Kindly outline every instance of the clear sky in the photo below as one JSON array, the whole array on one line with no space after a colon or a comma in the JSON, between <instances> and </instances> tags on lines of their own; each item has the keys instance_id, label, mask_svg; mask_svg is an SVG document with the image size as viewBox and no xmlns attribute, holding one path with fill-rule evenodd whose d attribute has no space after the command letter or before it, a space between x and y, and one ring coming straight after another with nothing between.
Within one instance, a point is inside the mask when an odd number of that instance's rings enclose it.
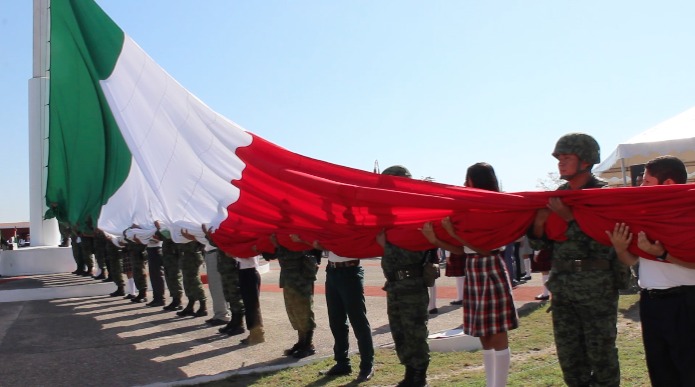
<instances>
[{"instance_id":1,"label":"clear sky","mask_svg":"<svg viewBox=\"0 0 695 387\"><path fill-rule=\"evenodd\" d=\"M467 166L481 160L493 164L505 191L536 190L538 181L557 169L550 153L558 136L579 130L596 136L606 157L617 144L695 105L695 1L678 1L485 1L463 0L436 1L384 0L285 1L191 0L97 0L104 10L172 76L215 110L253 132L285 148L306 156L369 171L377 158L382 169L395 163L407 166L416 178L430 176L440 183L462 184ZM0 24L0 222L29 220L28 113L27 91L32 59L32 0L0 0Z\"/></svg>"}]
</instances>

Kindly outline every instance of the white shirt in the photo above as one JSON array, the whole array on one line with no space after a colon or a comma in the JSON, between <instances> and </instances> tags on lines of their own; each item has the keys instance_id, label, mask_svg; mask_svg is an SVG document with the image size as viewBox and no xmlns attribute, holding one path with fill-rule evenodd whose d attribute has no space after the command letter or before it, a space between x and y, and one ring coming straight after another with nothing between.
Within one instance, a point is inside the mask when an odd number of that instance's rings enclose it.
<instances>
[{"instance_id":1,"label":"white shirt","mask_svg":"<svg viewBox=\"0 0 695 387\"><path fill-rule=\"evenodd\" d=\"M695 286L695 270L671 263L652 260L639 257L639 284L642 289L665 289L684 285L691 286Z\"/></svg>"},{"instance_id":2,"label":"white shirt","mask_svg":"<svg viewBox=\"0 0 695 387\"><path fill-rule=\"evenodd\" d=\"M259 256L255 256L251 258L233 258L236 259L239 263L239 269L242 270L246 269L257 268L259 265Z\"/></svg>"},{"instance_id":3,"label":"white shirt","mask_svg":"<svg viewBox=\"0 0 695 387\"><path fill-rule=\"evenodd\" d=\"M329 252L328 255L328 261L331 262L345 262L350 261L357 260L359 259L353 258L348 258L339 256L332 252Z\"/></svg>"}]
</instances>

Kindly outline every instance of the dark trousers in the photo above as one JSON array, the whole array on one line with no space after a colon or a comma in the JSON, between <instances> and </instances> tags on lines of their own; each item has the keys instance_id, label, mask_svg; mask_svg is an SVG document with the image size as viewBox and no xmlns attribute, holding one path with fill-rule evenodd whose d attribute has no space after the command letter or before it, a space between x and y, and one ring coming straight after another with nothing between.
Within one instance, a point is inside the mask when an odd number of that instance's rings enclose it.
<instances>
[{"instance_id":1,"label":"dark trousers","mask_svg":"<svg viewBox=\"0 0 695 387\"><path fill-rule=\"evenodd\" d=\"M260 294L261 278L256 268L245 269L239 270L239 284L241 296L244 306L245 319L247 328L250 329L257 327L263 327L263 322L260 307Z\"/></svg>"},{"instance_id":2,"label":"dark trousers","mask_svg":"<svg viewBox=\"0 0 695 387\"><path fill-rule=\"evenodd\" d=\"M164 300L164 283L163 266L162 247L147 247L147 253L148 269L153 295L153 300L161 301Z\"/></svg>"},{"instance_id":3,"label":"dark trousers","mask_svg":"<svg viewBox=\"0 0 695 387\"><path fill-rule=\"evenodd\" d=\"M334 339L334 358L337 363L349 364L350 360L348 356L349 346L349 333L348 318L353 328L360 354L360 370L372 369L374 357L374 351L370 325L367 318L364 294L364 274L362 266L352 266L354 267L336 268L327 267L326 272L326 284L325 291L330 329Z\"/></svg>"},{"instance_id":4,"label":"dark trousers","mask_svg":"<svg viewBox=\"0 0 695 387\"><path fill-rule=\"evenodd\" d=\"M665 294L658 296L650 296L646 291L642 292L640 300L640 315L642 326L642 333L647 365L652 386L663 387L695 386L695 286L680 287L672 294Z\"/></svg>"}]
</instances>

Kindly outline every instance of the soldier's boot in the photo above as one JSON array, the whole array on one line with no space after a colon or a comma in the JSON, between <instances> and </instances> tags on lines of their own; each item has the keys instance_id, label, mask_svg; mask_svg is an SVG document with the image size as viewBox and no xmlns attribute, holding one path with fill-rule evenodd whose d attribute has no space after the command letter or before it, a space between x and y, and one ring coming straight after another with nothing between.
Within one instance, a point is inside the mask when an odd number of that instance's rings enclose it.
<instances>
[{"instance_id":1,"label":"soldier's boot","mask_svg":"<svg viewBox=\"0 0 695 387\"><path fill-rule=\"evenodd\" d=\"M298 331L298 341L290 348L283 351L283 355L286 356L292 356L299 348L304 339L304 334L302 331Z\"/></svg>"},{"instance_id":2,"label":"soldier's boot","mask_svg":"<svg viewBox=\"0 0 695 387\"><path fill-rule=\"evenodd\" d=\"M252 328L251 327L249 336L246 338L241 340L241 344L248 345L254 345L259 344L265 342L264 333L264 329L261 325L256 327Z\"/></svg>"},{"instance_id":3,"label":"soldier's boot","mask_svg":"<svg viewBox=\"0 0 695 387\"><path fill-rule=\"evenodd\" d=\"M194 317L201 317L206 316L208 315L207 308L206 300L199 300L200 305L198 310L194 313Z\"/></svg>"},{"instance_id":4,"label":"soldier's boot","mask_svg":"<svg viewBox=\"0 0 695 387\"><path fill-rule=\"evenodd\" d=\"M147 296L147 289L142 289L144 290L139 290L139 292L137 296L132 299L131 298L131 302L136 303L141 303L146 302L148 301Z\"/></svg>"},{"instance_id":5,"label":"soldier's boot","mask_svg":"<svg viewBox=\"0 0 695 387\"><path fill-rule=\"evenodd\" d=\"M408 387L412 386L414 369L410 366L406 365L404 379L399 382L396 386L397 387Z\"/></svg>"},{"instance_id":6,"label":"soldier's boot","mask_svg":"<svg viewBox=\"0 0 695 387\"><path fill-rule=\"evenodd\" d=\"M176 313L177 315L181 317L190 316L195 316L194 307L194 302L196 301L188 299L188 303L184 309L177 312Z\"/></svg>"},{"instance_id":7,"label":"soldier's boot","mask_svg":"<svg viewBox=\"0 0 695 387\"><path fill-rule=\"evenodd\" d=\"M105 271L106 269L104 268L99 269L101 270L100 274L98 276L94 276L92 277L96 280L102 280L106 279Z\"/></svg>"},{"instance_id":8,"label":"soldier's boot","mask_svg":"<svg viewBox=\"0 0 695 387\"><path fill-rule=\"evenodd\" d=\"M181 299L179 298L173 298L172 302L168 305L163 307L163 310L171 311L180 310L183 308L181 304Z\"/></svg>"},{"instance_id":9,"label":"soldier's boot","mask_svg":"<svg viewBox=\"0 0 695 387\"><path fill-rule=\"evenodd\" d=\"M122 286L118 286L116 290L117 291L115 291L111 293L110 294L111 297L122 296L126 295L125 294L125 291L123 287Z\"/></svg>"},{"instance_id":10,"label":"soldier's boot","mask_svg":"<svg viewBox=\"0 0 695 387\"><path fill-rule=\"evenodd\" d=\"M294 352L293 357L299 359L312 355L316 353L315 347L313 343L313 338L314 330L310 330L304 334L304 339L299 348Z\"/></svg>"},{"instance_id":11,"label":"soldier's boot","mask_svg":"<svg viewBox=\"0 0 695 387\"><path fill-rule=\"evenodd\" d=\"M415 387L426 387L428 386L426 378L427 368L426 366L425 368L419 369L413 369L412 386Z\"/></svg>"},{"instance_id":12,"label":"soldier's boot","mask_svg":"<svg viewBox=\"0 0 695 387\"><path fill-rule=\"evenodd\" d=\"M242 313L238 312L232 312L231 320L226 326L219 329L219 333L225 333L230 336L238 335L245 332L243 325L243 317Z\"/></svg>"}]
</instances>

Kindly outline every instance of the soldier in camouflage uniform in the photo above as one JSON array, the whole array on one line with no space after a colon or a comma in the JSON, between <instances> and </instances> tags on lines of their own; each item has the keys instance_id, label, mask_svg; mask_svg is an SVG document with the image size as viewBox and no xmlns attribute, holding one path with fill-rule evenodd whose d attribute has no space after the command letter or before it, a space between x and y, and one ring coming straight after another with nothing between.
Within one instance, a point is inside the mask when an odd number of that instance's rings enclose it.
<instances>
[{"instance_id":1,"label":"soldier in camouflage uniform","mask_svg":"<svg viewBox=\"0 0 695 387\"><path fill-rule=\"evenodd\" d=\"M147 260L146 245L140 242L130 229L139 227L134 225L124 231L124 236L126 239L128 255L131 263L135 284L138 291L138 295L130 300L131 302L138 303L145 303L148 301L147 296L147 292L148 288L147 283L147 268L146 270Z\"/></svg>"},{"instance_id":2,"label":"soldier in camouflage uniform","mask_svg":"<svg viewBox=\"0 0 695 387\"><path fill-rule=\"evenodd\" d=\"M618 264L609 247L602 245L585 234L575 220L571 209L558 198L550 198L547 209L538 210L534 223L529 229L528 236L534 249L552 248L552 267L547 287L552 293L552 315L554 334L559 361L567 386L619 386L621 381L617 347L615 343L617 334L618 287L612 269ZM592 166L600 161L600 149L594 138L582 133L571 133L559 138L552 156L557 157L560 176L566 181L558 190L600 188L607 184L596 178L591 172ZM555 241L547 239L544 230L546 221L551 211L567 222L566 241Z\"/></svg>"},{"instance_id":3,"label":"soldier in camouflage uniform","mask_svg":"<svg viewBox=\"0 0 695 387\"><path fill-rule=\"evenodd\" d=\"M179 266L181 270L183 278L183 287L189 302L184 309L177 312L177 315L182 317L186 316L199 317L208 315L206 302L207 300L200 274L200 268L204 261L203 253L204 245L199 242L185 230L182 230L182 235L191 241L187 243L178 243L177 246L179 253ZM199 303L199 309L194 312L194 305L197 300Z\"/></svg>"},{"instance_id":4,"label":"soldier in camouflage uniform","mask_svg":"<svg viewBox=\"0 0 695 387\"><path fill-rule=\"evenodd\" d=\"M170 230L161 227L159 222L156 220L155 225L157 229L156 237L162 241L162 255L165 280L167 287L172 298L172 302L168 305L163 307L163 310L174 311L182 309L181 300L183 293L182 274L179 265L179 253L177 245L171 238Z\"/></svg>"},{"instance_id":5,"label":"soldier in camouflage uniform","mask_svg":"<svg viewBox=\"0 0 695 387\"><path fill-rule=\"evenodd\" d=\"M226 254L218 248L217 253L217 269L221 277L221 282L225 299L228 304L231 315L231 319L226 326L219 329L219 333L225 333L231 336L241 334L245 332L243 324L244 306L241 296L239 272L239 263L233 257Z\"/></svg>"},{"instance_id":6,"label":"soldier in camouflage uniform","mask_svg":"<svg viewBox=\"0 0 695 387\"><path fill-rule=\"evenodd\" d=\"M303 358L314 354L313 336L316 325L313 309L314 286L318 269L317 258L315 250L291 251L278 243L275 235L271 235L271 241L275 247L275 253L263 253L265 259L277 259L280 265L280 274L279 285L283 290L283 295L287 314L292 326L298 333L298 341L290 348L284 351L284 356L292 356L296 358Z\"/></svg>"},{"instance_id":7,"label":"soldier in camouflage uniform","mask_svg":"<svg viewBox=\"0 0 695 387\"><path fill-rule=\"evenodd\" d=\"M120 244L118 237L104 233L106 241L105 249L107 258L110 262L110 270L109 275L117 286L116 290L109 295L112 297L121 296L125 296L125 282L123 278L123 261L124 255L123 248Z\"/></svg>"},{"instance_id":8,"label":"soldier in camouflage uniform","mask_svg":"<svg viewBox=\"0 0 695 387\"><path fill-rule=\"evenodd\" d=\"M70 227L70 236L71 244L70 242L72 252L76 265L76 270L72 272L72 274L81 275L86 272L84 270L85 265L80 244L78 241L82 241L81 240L78 235L75 227Z\"/></svg>"},{"instance_id":9,"label":"soldier in camouflage uniform","mask_svg":"<svg viewBox=\"0 0 695 387\"><path fill-rule=\"evenodd\" d=\"M82 252L82 258L84 263L87 267L87 271L82 273L83 276L92 276L93 272L94 262L94 229L90 226L88 226L79 233L81 241L80 245Z\"/></svg>"},{"instance_id":10,"label":"soldier in camouflage uniform","mask_svg":"<svg viewBox=\"0 0 695 387\"><path fill-rule=\"evenodd\" d=\"M386 233L382 232L377 237L377 242L385 249L381 261L381 266L387 281L384 288L387 293L387 313L390 327L399 361L406 366L405 377L397 386L426 386L426 372L430 361L428 341L428 312L429 294L423 278L423 268L424 252L407 250L396 246L388 242ZM381 174L411 178L410 172L404 166L393 166L384 170Z\"/></svg>"},{"instance_id":11,"label":"soldier in camouflage uniform","mask_svg":"<svg viewBox=\"0 0 695 387\"><path fill-rule=\"evenodd\" d=\"M106 245L108 242L105 237L101 230L97 229L94 235L93 241L94 251L94 255L96 260L97 266L100 270L99 275L95 276L94 279L101 280L105 280L106 278L107 264Z\"/></svg>"}]
</instances>

